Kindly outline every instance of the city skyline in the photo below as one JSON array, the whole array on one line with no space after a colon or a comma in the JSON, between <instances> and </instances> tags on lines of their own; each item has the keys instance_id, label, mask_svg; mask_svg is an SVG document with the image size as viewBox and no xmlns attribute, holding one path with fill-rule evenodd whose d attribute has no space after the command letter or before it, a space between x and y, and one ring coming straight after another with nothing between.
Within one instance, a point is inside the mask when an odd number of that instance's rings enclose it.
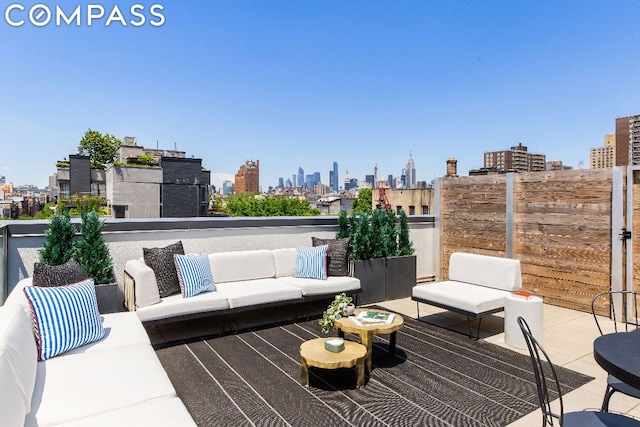
<instances>
[{"instance_id":1,"label":"city skyline","mask_svg":"<svg viewBox=\"0 0 640 427\"><path fill-rule=\"evenodd\" d=\"M136 136L141 145L186 151L189 157L201 158L218 186L248 159L261 159L260 184L264 189L290 177L301 163L307 171L319 171L326 185L335 160L340 166L339 182L342 187L344 171L361 180L377 165L380 176L400 175L410 151L416 164L417 182L445 175L447 158L456 158L460 176L482 166L484 152L502 150L520 143L568 166L589 165L589 148L601 146L604 135L615 131L615 118L640 113L640 87L631 83L640 73L640 57L628 53L640 38L640 29L629 16L638 16L640 2L624 0L613 5L597 1L570 1L559 3L515 3L499 0L479 3L451 1L389 3L376 1L328 2L268 1L258 3L222 0L164 4L162 26L105 25L105 18L88 25L11 26L0 20L4 66L0 70L3 94L0 104L0 174L16 185L30 184L45 187L57 161L74 152L88 127L117 137Z\"/></svg>"}]
</instances>

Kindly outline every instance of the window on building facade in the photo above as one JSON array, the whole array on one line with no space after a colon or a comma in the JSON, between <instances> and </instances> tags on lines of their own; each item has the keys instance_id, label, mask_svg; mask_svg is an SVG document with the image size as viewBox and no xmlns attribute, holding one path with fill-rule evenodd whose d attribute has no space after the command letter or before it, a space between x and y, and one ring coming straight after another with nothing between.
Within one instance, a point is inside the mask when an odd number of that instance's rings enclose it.
<instances>
[{"instance_id":1,"label":"window on building facade","mask_svg":"<svg viewBox=\"0 0 640 427\"><path fill-rule=\"evenodd\" d=\"M409 206L409 215L415 215L415 206Z\"/></svg>"},{"instance_id":2,"label":"window on building facade","mask_svg":"<svg viewBox=\"0 0 640 427\"><path fill-rule=\"evenodd\" d=\"M70 197L70 187L69 183L59 183L60 198L61 197L66 197L66 198Z\"/></svg>"},{"instance_id":3,"label":"window on building facade","mask_svg":"<svg viewBox=\"0 0 640 427\"><path fill-rule=\"evenodd\" d=\"M91 196L93 197L97 197L106 196L106 184L104 183L91 183Z\"/></svg>"},{"instance_id":4,"label":"window on building facade","mask_svg":"<svg viewBox=\"0 0 640 427\"><path fill-rule=\"evenodd\" d=\"M402 206L396 206L396 214L399 215L400 215L400 214L402 210Z\"/></svg>"},{"instance_id":5,"label":"window on building facade","mask_svg":"<svg viewBox=\"0 0 640 427\"><path fill-rule=\"evenodd\" d=\"M429 206L427 205L423 205L422 208L422 214L425 215L429 214Z\"/></svg>"}]
</instances>

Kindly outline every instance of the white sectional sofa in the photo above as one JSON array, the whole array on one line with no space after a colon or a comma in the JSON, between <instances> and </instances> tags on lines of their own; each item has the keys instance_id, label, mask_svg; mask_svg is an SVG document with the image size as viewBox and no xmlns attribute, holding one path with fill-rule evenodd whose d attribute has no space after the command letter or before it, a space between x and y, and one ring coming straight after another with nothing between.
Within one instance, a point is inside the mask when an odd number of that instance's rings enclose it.
<instances>
[{"instance_id":1,"label":"white sectional sofa","mask_svg":"<svg viewBox=\"0 0 640 427\"><path fill-rule=\"evenodd\" d=\"M480 318L504 310L505 297L512 292L520 289L522 284L520 260L490 256L456 252L451 255L449 263L449 280L445 281L415 286L412 291L412 300L417 301L418 315L419 319L419 304L423 303L439 307L465 315L469 318ZM481 326L478 322L478 334ZM469 335L471 336L471 329L469 325Z\"/></svg>"},{"instance_id":2,"label":"white sectional sofa","mask_svg":"<svg viewBox=\"0 0 640 427\"><path fill-rule=\"evenodd\" d=\"M330 276L325 280L293 277L296 263L296 248L283 248L285 249L237 251L213 253L208 255L216 290L212 292L207 292L185 299L179 293L161 299L153 270L144 263L143 259L128 260L126 264L124 286L125 304L129 310L134 310L143 322L163 321L178 317L204 315L213 312L227 312L278 304L289 304L322 297L329 297L342 292L353 294L361 292L360 279L348 276Z\"/></svg>"},{"instance_id":3,"label":"white sectional sofa","mask_svg":"<svg viewBox=\"0 0 640 427\"><path fill-rule=\"evenodd\" d=\"M150 344L146 331L135 313L125 312L101 315L105 334L102 339L39 362L30 309L21 289L31 284L31 279L23 279L11 293L0 311L0 425L4 427L24 426L196 426L176 392Z\"/></svg>"}]
</instances>

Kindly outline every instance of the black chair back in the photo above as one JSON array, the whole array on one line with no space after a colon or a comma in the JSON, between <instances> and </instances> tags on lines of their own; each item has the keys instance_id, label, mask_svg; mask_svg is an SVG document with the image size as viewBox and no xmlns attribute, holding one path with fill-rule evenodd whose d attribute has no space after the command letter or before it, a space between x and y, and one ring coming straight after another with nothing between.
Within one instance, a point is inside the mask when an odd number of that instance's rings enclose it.
<instances>
[{"instance_id":1,"label":"black chair back","mask_svg":"<svg viewBox=\"0 0 640 427\"><path fill-rule=\"evenodd\" d=\"M596 308L600 300L608 296L609 311L610 309L609 317L614 327L614 332L619 332L619 326L624 325L624 330L627 332L631 330L640 330L638 318L638 292L634 291L607 291L597 294L593 299L591 305L591 311L601 336L605 333L602 328L601 322L603 318L596 315ZM616 304L612 302L619 297L622 309L619 311L616 310ZM622 322L618 322L618 318L622 319ZM617 317L619 313L621 317Z\"/></svg>"},{"instance_id":2,"label":"black chair back","mask_svg":"<svg viewBox=\"0 0 640 427\"><path fill-rule=\"evenodd\" d=\"M554 419L558 419L562 426L563 402L556 371L549 357L541 345L534 337L528 325L523 317L518 317L517 322L524 336L530 355L537 386L538 396L543 416L543 426L554 426ZM553 382L559 399L560 410L560 414L554 413L551 408L551 401L548 382Z\"/></svg>"}]
</instances>

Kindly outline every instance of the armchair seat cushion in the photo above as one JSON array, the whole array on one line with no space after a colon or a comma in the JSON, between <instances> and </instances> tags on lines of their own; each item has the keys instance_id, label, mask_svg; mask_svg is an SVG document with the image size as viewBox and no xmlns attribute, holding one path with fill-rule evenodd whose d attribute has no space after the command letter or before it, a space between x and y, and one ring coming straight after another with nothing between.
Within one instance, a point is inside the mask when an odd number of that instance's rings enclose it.
<instances>
[{"instance_id":1,"label":"armchair seat cushion","mask_svg":"<svg viewBox=\"0 0 640 427\"><path fill-rule=\"evenodd\" d=\"M445 281L431 284L418 285L413 288L413 298L434 303L441 306L448 307L453 307L471 313L478 314L498 309L504 307L504 299L511 292L503 290L461 282L453 281Z\"/></svg>"}]
</instances>

